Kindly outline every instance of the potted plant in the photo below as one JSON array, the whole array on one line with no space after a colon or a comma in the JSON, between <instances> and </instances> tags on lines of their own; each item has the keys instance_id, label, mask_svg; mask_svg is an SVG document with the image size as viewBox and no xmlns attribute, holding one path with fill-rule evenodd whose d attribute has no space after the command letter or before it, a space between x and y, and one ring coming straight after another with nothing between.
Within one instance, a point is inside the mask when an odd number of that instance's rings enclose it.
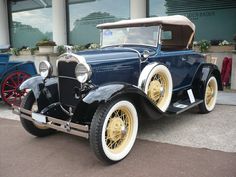
<instances>
[{"instance_id":1,"label":"potted plant","mask_svg":"<svg viewBox=\"0 0 236 177\"><path fill-rule=\"evenodd\" d=\"M56 46L56 43L55 42L48 39L44 39L36 43L36 45L39 49L39 53L54 53L54 46Z\"/></svg>"},{"instance_id":2,"label":"potted plant","mask_svg":"<svg viewBox=\"0 0 236 177\"><path fill-rule=\"evenodd\" d=\"M203 40L198 43L200 52L203 53L207 52L208 51L210 46L210 42L206 40Z\"/></svg>"}]
</instances>

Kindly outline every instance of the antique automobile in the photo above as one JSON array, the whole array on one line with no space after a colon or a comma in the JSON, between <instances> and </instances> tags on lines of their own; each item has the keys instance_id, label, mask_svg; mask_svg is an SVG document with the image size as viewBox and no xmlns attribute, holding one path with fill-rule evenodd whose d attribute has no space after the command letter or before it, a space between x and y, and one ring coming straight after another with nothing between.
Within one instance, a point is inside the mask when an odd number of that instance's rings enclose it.
<instances>
[{"instance_id":1,"label":"antique automobile","mask_svg":"<svg viewBox=\"0 0 236 177\"><path fill-rule=\"evenodd\" d=\"M68 52L58 57L56 68L52 67L48 61L43 61L39 66L40 76L30 78L21 85L20 89L31 89L24 99L20 107L14 107L14 112L20 115L22 125L29 133L40 137L48 135L57 130L89 139L91 147L97 157L104 162L113 163L120 161L127 156L134 144L136 137L140 118L159 118L161 114L178 114L198 105L200 113L209 113L214 109L218 90L222 88L219 71L216 65L205 63L202 55L191 50L195 31L195 25L186 17L177 15L178 16L158 17L128 20L102 24L97 26L101 31L101 49L82 51L75 53ZM52 75L53 68L57 73L56 77Z\"/></svg>"},{"instance_id":2,"label":"antique automobile","mask_svg":"<svg viewBox=\"0 0 236 177\"><path fill-rule=\"evenodd\" d=\"M27 79L32 76L37 74L36 69L33 62L27 61L28 62L9 61L9 54L0 54L0 78L1 98L2 100L9 105L10 105L14 104L19 106L21 102L21 100L25 93L25 90L19 90L19 86Z\"/></svg>"}]
</instances>

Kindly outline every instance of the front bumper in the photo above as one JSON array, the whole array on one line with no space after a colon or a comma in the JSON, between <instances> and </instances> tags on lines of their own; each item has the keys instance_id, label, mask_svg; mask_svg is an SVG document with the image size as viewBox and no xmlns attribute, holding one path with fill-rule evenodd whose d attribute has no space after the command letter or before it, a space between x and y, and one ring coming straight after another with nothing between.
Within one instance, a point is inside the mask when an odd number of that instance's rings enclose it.
<instances>
[{"instance_id":1,"label":"front bumper","mask_svg":"<svg viewBox=\"0 0 236 177\"><path fill-rule=\"evenodd\" d=\"M66 121L55 118L54 117L46 116L46 123L40 123L46 127L50 128L63 132L86 138L87 140L89 137L89 127L88 125L84 125L73 123L69 121ZM13 110L13 113L19 115L20 117L36 123L39 123L33 119L32 116L32 111L27 110L23 108L16 106L12 106Z\"/></svg>"}]
</instances>

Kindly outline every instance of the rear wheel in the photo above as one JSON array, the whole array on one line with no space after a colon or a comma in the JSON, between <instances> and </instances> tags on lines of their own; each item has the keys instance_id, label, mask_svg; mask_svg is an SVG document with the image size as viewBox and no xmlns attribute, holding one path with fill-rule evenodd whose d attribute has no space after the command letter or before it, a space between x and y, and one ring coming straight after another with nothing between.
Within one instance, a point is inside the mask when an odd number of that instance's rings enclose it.
<instances>
[{"instance_id":1,"label":"rear wheel","mask_svg":"<svg viewBox=\"0 0 236 177\"><path fill-rule=\"evenodd\" d=\"M30 75L24 72L20 71L13 71L5 76L2 81L1 86L1 94L2 100L6 103L10 105L15 105L19 106L21 103L22 98L25 94L26 92L25 90L21 91L19 91L19 87L24 81L30 77Z\"/></svg>"},{"instance_id":2,"label":"rear wheel","mask_svg":"<svg viewBox=\"0 0 236 177\"><path fill-rule=\"evenodd\" d=\"M21 123L26 131L35 136L42 137L52 134L55 130L48 128L43 125L42 124L30 121L21 117L20 116ZM37 112L38 110L37 102L36 101L34 95L32 91L30 91L24 98L22 101L21 106L22 108L33 111L33 112Z\"/></svg>"},{"instance_id":3,"label":"rear wheel","mask_svg":"<svg viewBox=\"0 0 236 177\"><path fill-rule=\"evenodd\" d=\"M218 86L216 78L213 76L212 76L208 79L207 84L205 89L204 98L204 102L199 105L200 113L208 113L210 112L215 108L216 102L218 91Z\"/></svg>"},{"instance_id":4,"label":"rear wheel","mask_svg":"<svg viewBox=\"0 0 236 177\"><path fill-rule=\"evenodd\" d=\"M91 124L90 133L90 143L91 147L98 158L104 162L113 163L117 162L121 160L127 156L133 146L136 139L138 127L138 118L136 110L134 106L130 101L126 100L121 100L117 101L112 101L100 106L95 113Z\"/></svg>"}]
</instances>

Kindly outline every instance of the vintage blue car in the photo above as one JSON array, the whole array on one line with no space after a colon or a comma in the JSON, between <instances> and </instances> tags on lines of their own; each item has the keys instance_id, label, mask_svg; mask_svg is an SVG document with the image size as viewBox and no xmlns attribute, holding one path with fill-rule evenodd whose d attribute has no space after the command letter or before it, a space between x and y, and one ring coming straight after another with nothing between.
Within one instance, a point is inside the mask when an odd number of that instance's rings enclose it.
<instances>
[{"instance_id":1,"label":"vintage blue car","mask_svg":"<svg viewBox=\"0 0 236 177\"><path fill-rule=\"evenodd\" d=\"M92 149L100 160L111 163L118 162L127 156L134 144L138 129L139 119L148 117L159 118L161 114L178 114L198 105L200 113L207 113L212 111L215 107L218 90L222 89L220 73L216 65L205 63L203 55L197 53L191 50L195 31L195 25L186 16L173 16L126 20L98 25L101 30L101 49L84 51L76 53L67 52L58 58L56 67L57 75L52 76L52 66L47 60L39 64L40 75L29 79L21 85L20 89L32 89L23 101L20 107L14 107L14 112L20 115L22 125L29 133L40 137L48 135L57 130L90 139Z\"/></svg>"},{"instance_id":2,"label":"vintage blue car","mask_svg":"<svg viewBox=\"0 0 236 177\"><path fill-rule=\"evenodd\" d=\"M0 82L1 98L6 104L11 105L20 105L22 97L26 94L25 90L19 90L19 86L26 80L30 77L36 75L37 73L34 63L30 61L25 62L15 61L9 61L9 59L10 55L5 53L0 54ZM2 50L1 47L0 50Z\"/></svg>"}]
</instances>

